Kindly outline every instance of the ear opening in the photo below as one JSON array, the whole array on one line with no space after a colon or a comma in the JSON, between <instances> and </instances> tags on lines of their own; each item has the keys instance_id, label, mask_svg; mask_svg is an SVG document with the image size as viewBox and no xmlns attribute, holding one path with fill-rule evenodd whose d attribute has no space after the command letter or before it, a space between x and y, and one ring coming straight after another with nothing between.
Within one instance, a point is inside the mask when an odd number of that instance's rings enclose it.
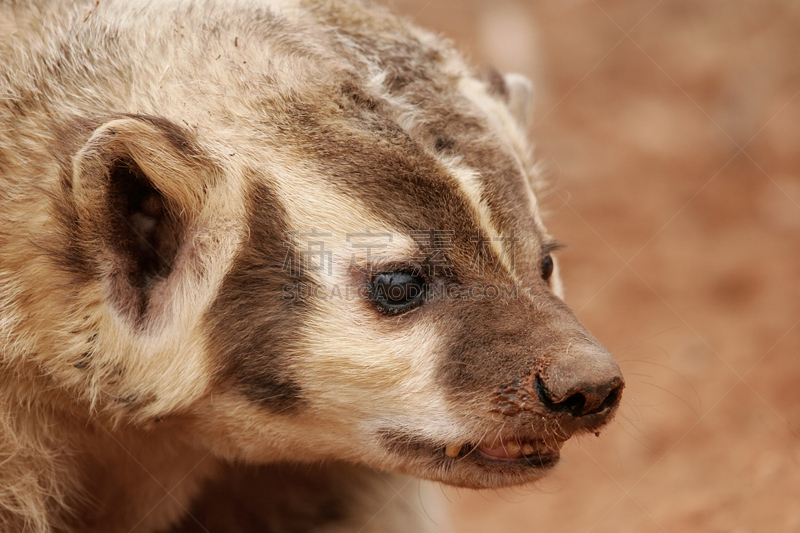
<instances>
[{"instance_id":1,"label":"ear opening","mask_svg":"<svg viewBox=\"0 0 800 533\"><path fill-rule=\"evenodd\" d=\"M127 258L129 283L143 291L159 279L168 277L174 262L184 225L161 192L157 189L138 165L131 158L121 158L112 162L109 168L109 177L108 202L110 225L108 229L111 239L109 244L114 247L118 256Z\"/></svg>"},{"instance_id":2,"label":"ear opening","mask_svg":"<svg viewBox=\"0 0 800 533\"><path fill-rule=\"evenodd\" d=\"M146 316L150 307L150 298L157 286L169 280L184 244L189 238L190 228L202 209L213 173L203 163L204 159L184 136L176 143L176 135L182 135L181 130L163 119L151 120L130 117L111 121L98 128L73 160L73 197L81 228L80 236L89 255L88 260L96 264L97 270L105 280L111 302L122 314L138 322ZM169 131L163 131L166 123Z\"/></svg>"}]
</instances>

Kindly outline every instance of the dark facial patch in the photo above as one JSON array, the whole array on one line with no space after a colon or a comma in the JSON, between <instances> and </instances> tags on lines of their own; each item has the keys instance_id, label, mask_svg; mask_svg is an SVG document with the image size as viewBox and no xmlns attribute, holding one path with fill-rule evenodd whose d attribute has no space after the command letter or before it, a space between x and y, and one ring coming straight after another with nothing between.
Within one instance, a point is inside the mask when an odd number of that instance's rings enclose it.
<instances>
[{"instance_id":1,"label":"dark facial patch","mask_svg":"<svg viewBox=\"0 0 800 533\"><path fill-rule=\"evenodd\" d=\"M302 298L285 299L284 287L307 283L301 271L286 268L287 253L296 259L296 251L288 247L286 213L278 198L261 180L261 176L255 176L248 200L248 219L249 237L242 247L223 283L217 298L205 318L210 331L208 342L218 366L218 380L232 383L237 390L251 401L276 412L289 412L299 409L303 402L301 388L293 378L289 366L291 355L296 344L295 334L299 329L308 311Z\"/></svg>"}]
</instances>

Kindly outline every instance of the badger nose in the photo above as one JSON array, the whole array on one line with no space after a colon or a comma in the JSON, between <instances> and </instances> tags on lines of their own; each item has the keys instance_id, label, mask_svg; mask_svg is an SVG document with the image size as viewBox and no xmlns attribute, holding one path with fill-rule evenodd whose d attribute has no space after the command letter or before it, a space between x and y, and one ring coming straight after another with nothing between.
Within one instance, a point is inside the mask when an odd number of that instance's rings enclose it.
<instances>
[{"instance_id":1,"label":"badger nose","mask_svg":"<svg viewBox=\"0 0 800 533\"><path fill-rule=\"evenodd\" d=\"M624 382L620 369L613 357L602 346L592 344L579 347L571 346L567 353L553 358L546 371L536 377L535 388L538 398L547 410L555 414L568 414L574 417L580 417L603 413L610 413L619 403Z\"/></svg>"}]
</instances>

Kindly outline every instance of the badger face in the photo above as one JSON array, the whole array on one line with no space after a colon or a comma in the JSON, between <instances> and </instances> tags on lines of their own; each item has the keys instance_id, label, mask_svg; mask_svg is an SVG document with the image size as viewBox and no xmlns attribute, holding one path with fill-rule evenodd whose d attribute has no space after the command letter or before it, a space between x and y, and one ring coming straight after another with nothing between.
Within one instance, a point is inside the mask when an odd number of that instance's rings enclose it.
<instances>
[{"instance_id":1,"label":"badger face","mask_svg":"<svg viewBox=\"0 0 800 533\"><path fill-rule=\"evenodd\" d=\"M488 487L528 482L556 463L562 443L577 431L596 431L616 409L624 382L611 356L589 335L553 289L559 285L552 254L557 246L540 224L527 170L512 144L490 128L489 118L466 97L451 96L464 106L459 121L474 121L481 130L455 138L447 154L436 148L437 142L399 127L393 109L380 104L317 118L313 126L297 132L293 149L305 168L301 178L290 167L270 169L250 183L246 196L248 233L206 317L209 352L219 366L217 385L229 402L220 404L225 410L246 399L242 412L255 430L242 435L243 418L226 418L227 444L258 460L263 452L264 435L282 440L281 453L294 459L344 458L463 486Z\"/></svg>"},{"instance_id":2,"label":"badger face","mask_svg":"<svg viewBox=\"0 0 800 533\"><path fill-rule=\"evenodd\" d=\"M62 127L61 192L55 203L62 248L83 294L70 311L87 331L99 331L90 350L74 348L82 357L64 380L101 398L114 398L113 407L138 424L175 419L214 454L234 460L351 461L462 486L495 487L532 481L557 462L561 445L573 434L596 430L611 419L624 384L617 364L563 303L553 254L557 246L541 224L533 184L539 183L515 111L525 107L519 80L479 79L438 41L378 13L369 24L328 7L313 12L324 22L289 21L260 13L235 42L207 29L209 48L222 47L227 59L215 65L191 60L192 73L147 54L147 39L125 43L143 56L129 61L163 75L158 90L139 80L126 89L134 104L86 118ZM189 42L165 39L174 56L197 54ZM193 11L179 18L199 34L205 28ZM303 35L296 44L286 35Z\"/></svg>"}]
</instances>

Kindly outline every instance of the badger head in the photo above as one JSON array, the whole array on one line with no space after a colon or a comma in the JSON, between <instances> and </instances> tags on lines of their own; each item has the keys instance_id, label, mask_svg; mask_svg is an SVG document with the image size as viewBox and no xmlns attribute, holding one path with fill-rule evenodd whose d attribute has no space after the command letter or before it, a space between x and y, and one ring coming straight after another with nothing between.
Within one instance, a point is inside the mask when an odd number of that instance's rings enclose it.
<instances>
[{"instance_id":1,"label":"badger head","mask_svg":"<svg viewBox=\"0 0 800 533\"><path fill-rule=\"evenodd\" d=\"M54 205L61 229L62 266L82 295L67 310L90 346L73 341L69 383L123 419L146 428L171 421L219 457L257 462L345 460L467 487L496 487L532 481L557 462L561 445L574 434L597 431L616 412L624 382L617 364L562 301L554 252L558 247L541 222L535 192L540 181L523 134L531 86L522 77L477 76L441 41L377 11L329 5L298 13L181 13L188 38L158 24L127 39L124 85L91 113L87 101L72 104L82 117L61 133L61 188ZM120 45L98 40L95 49ZM152 53L152 41L168 52Z\"/></svg>"}]
</instances>

